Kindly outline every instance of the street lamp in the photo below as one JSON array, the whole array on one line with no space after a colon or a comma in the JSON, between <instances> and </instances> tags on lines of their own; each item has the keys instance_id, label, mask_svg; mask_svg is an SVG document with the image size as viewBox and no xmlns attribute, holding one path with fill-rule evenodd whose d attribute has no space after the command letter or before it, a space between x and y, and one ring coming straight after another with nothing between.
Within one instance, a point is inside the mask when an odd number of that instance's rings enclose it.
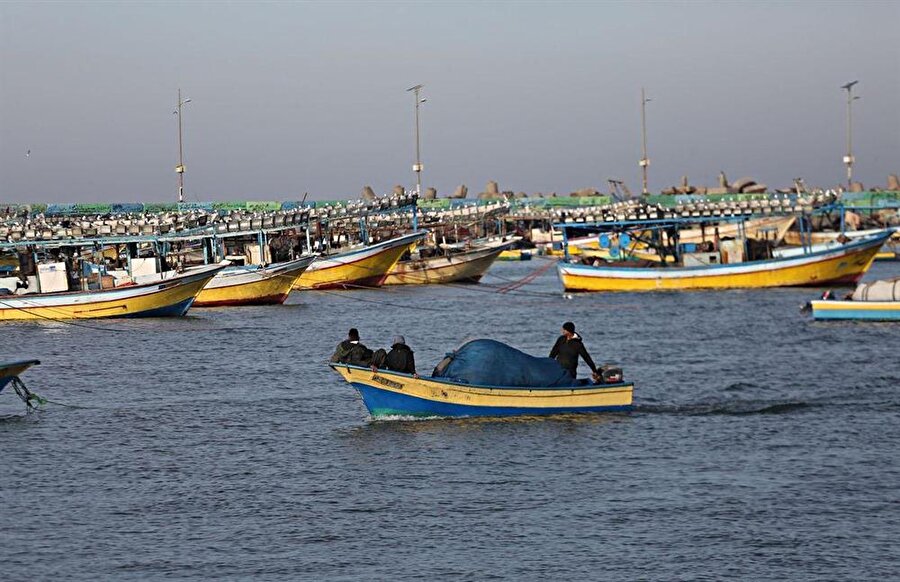
<instances>
[{"instance_id":1,"label":"street lamp","mask_svg":"<svg viewBox=\"0 0 900 582\"><path fill-rule=\"evenodd\" d=\"M178 117L178 135L179 157L179 162L175 169L179 179L178 196L179 203L184 203L184 179L185 167L183 161L183 146L182 123L182 107L191 101L191 99L182 99L180 87L178 93L177 108L173 113Z\"/></svg>"},{"instance_id":2,"label":"street lamp","mask_svg":"<svg viewBox=\"0 0 900 582\"><path fill-rule=\"evenodd\" d=\"M859 81L852 81L840 87L847 91L847 153L842 160L847 167L847 180L848 192L852 186L852 167L855 161L852 151L852 102L860 98L852 96L852 89Z\"/></svg>"},{"instance_id":3,"label":"street lamp","mask_svg":"<svg viewBox=\"0 0 900 582\"><path fill-rule=\"evenodd\" d=\"M417 196L421 196L421 173L424 165L421 163L420 150L419 110L420 104L427 100L420 97L420 92L424 85L420 84L406 90L413 92L415 100L415 113L416 135L416 161L413 166L413 170L416 174L417 190L416 188Z\"/></svg>"},{"instance_id":4,"label":"street lamp","mask_svg":"<svg viewBox=\"0 0 900 582\"><path fill-rule=\"evenodd\" d=\"M645 97L645 91L642 86L641 93L641 112L642 134L642 157L639 161L639 165L642 169L642 195L649 195L648 184L648 169L650 162L647 153L646 115L645 108L647 102L652 100Z\"/></svg>"}]
</instances>

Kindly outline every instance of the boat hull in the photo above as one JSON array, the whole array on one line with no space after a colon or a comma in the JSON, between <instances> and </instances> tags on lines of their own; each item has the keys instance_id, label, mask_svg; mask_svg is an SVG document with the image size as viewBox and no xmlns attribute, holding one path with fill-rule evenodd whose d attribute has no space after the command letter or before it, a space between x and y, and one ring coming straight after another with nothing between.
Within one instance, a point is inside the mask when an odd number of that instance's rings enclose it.
<instances>
[{"instance_id":1,"label":"boat hull","mask_svg":"<svg viewBox=\"0 0 900 582\"><path fill-rule=\"evenodd\" d=\"M405 261L398 262L391 270L384 280L383 285L433 284L450 283L477 283L508 245L504 245L493 248L482 249L426 259Z\"/></svg>"},{"instance_id":2,"label":"boat hull","mask_svg":"<svg viewBox=\"0 0 900 582\"><path fill-rule=\"evenodd\" d=\"M0 391L14 379L16 378L30 367L40 364L40 360L27 360L14 362L0 363Z\"/></svg>"},{"instance_id":3,"label":"boat hull","mask_svg":"<svg viewBox=\"0 0 900 582\"><path fill-rule=\"evenodd\" d=\"M477 386L452 383L442 379L418 378L405 374L383 371L373 372L369 369L333 363L333 368L359 392L367 409L373 418L400 416L427 417L514 416L573 413L621 412L630 410L633 402L633 385L628 383L570 388L512 388Z\"/></svg>"},{"instance_id":4,"label":"boat hull","mask_svg":"<svg viewBox=\"0 0 900 582\"><path fill-rule=\"evenodd\" d=\"M80 319L183 316L191 306L198 293L223 267L213 266L195 270L166 280L148 284L111 289L103 291L9 296L0 297L0 321Z\"/></svg>"},{"instance_id":5,"label":"boat hull","mask_svg":"<svg viewBox=\"0 0 900 582\"><path fill-rule=\"evenodd\" d=\"M281 304L286 300L297 280L313 261L315 256L308 256L291 261L253 270L239 268L232 270L226 268L210 281L199 294L194 303L193 307L206 307Z\"/></svg>"},{"instance_id":6,"label":"boat hull","mask_svg":"<svg viewBox=\"0 0 900 582\"><path fill-rule=\"evenodd\" d=\"M497 260L504 261L526 261L532 259L532 255L530 251L519 249L509 249L501 252Z\"/></svg>"},{"instance_id":7,"label":"boat hull","mask_svg":"<svg viewBox=\"0 0 900 582\"><path fill-rule=\"evenodd\" d=\"M377 287L381 285L391 268L398 262L402 255L425 236L425 232L418 232L364 248L328 257L317 258L295 283L293 289L350 289L358 287Z\"/></svg>"},{"instance_id":8,"label":"boat hull","mask_svg":"<svg viewBox=\"0 0 900 582\"><path fill-rule=\"evenodd\" d=\"M643 291L779 287L794 286L851 285L861 278L874 260L874 256L889 234L884 234L851 243L841 248L796 257L704 267L666 267L652 268L610 267L567 264L557 265L564 288L568 291L586 292L597 291Z\"/></svg>"},{"instance_id":9,"label":"boat hull","mask_svg":"<svg viewBox=\"0 0 900 582\"><path fill-rule=\"evenodd\" d=\"M900 321L900 301L849 301L817 300L811 302L813 318L817 320L859 320L882 321Z\"/></svg>"}]
</instances>

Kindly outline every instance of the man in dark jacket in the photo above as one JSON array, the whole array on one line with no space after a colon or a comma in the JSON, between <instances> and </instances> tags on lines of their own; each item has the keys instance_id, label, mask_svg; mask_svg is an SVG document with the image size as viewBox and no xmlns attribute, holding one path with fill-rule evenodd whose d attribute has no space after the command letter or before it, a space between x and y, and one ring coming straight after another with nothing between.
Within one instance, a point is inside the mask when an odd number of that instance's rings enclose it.
<instances>
[{"instance_id":1,"label":"man in dark jacket","mask_svg":"<svg viewBox=\"0 0 900 582\"><path fill-rule=\"evenodd\" d=\"M576 333L574 323L570 322L565 322L562 327L562 335L559 337L551 350L549 357L557 360L562 367L568 371L573 378L577 377L578 359L579 355L595 374L597 373L596 366L584 347L581 336Z\"/></svg>"},{"instance_id":2,"label":"man in dark jacket","mask_svg":"<svg viewBox=\"0 0 900 582\"><path fill-rule=\"evenodd\" d=\"M391 349L388 353L385 359L385 367L393 371L411 374L418 377L416 370L414 358L414 353L405 343L405 338L402 336L396 336L393 340Z\"/></svg>"},{"instance_id":3,"label":"man in dark jacket","mask_svg":"<svg viewBox=\"0 0 900 582\"><path fill-rule=\"evenodd\" d=\"M361 343L357 328L351 328L348 334L348 338L339 344L331 358L331 362L336 363L342 363L360 366L368 366L371 364L373 353Z\"/></svg>"}]
</instances>

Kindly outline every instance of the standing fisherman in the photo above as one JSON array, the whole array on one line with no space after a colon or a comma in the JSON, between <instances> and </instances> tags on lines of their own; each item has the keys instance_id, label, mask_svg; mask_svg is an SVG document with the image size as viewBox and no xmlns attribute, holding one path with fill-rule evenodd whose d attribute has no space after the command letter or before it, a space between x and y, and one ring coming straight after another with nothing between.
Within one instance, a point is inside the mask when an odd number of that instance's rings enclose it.
<instances>
[{"instance_id":1,"label":"standing fisherman","mask_svg":"<svg viewBox=\"0 0 900 582\"><path fill-rule=\"evenodd\" d=\"M573 322L565 322L562 327L562 335L559 337L551 350L549 357L556 359L563 368L568 371L573 378L577 377L578 358L581 357L590 368L594 374L597 374L597 368L584 346L581 336L575 332L575 326Z\"/></svg>"}]
</instances>

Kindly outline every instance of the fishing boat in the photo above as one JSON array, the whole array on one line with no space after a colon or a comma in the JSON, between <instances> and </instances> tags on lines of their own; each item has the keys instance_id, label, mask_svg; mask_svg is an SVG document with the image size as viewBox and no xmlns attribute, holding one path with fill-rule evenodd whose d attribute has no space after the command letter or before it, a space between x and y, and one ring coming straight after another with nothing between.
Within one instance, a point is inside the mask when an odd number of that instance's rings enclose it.
<instances>
[{"instance_id":1,"label":"fishing boat","mask_svg":"<svg viewBox=\"0 0 900 582\"><path fill-rule=\"evenodd\" d=\"M347 364L331 364L332 368L359 392L367 409L373 418L389 416L435 417L535 415L567 413L610 412L630 410L633 398L633 383L624 383L565 388L537 387L525 388L463 384L444 379L418 378L408 374L380 370L374 373L371 369Z\"/></svg>"},{"instance_id":2,"label":"fishing boat","mask_svg":"<svg viewBox=\"0 0 900 582\"><path fill-rule=\"evenodd\" d=\"M392 267L396 264L404 253L426 236L426 231L418 231L406 235L337 254L317 258L307 269L294 284L294 289L346 289L358 287L376 287L381 285Z\"/></svg>"},{"instance_id":3,"label":"fishing boat","mask_svg":"<svg viewBox=\"0 0 900 582\"><path fill-rule=\"evenodd\" d=\"M501 252L497 259L500 261L528 261L532 259L532 252L527 249L506 249Z\"/></svg>"},{"instance_id":4,"label":"fishing boat","mask_svg":"<svg viewBox=\"0 0 900 582\"><path fill-rule=\"evenodd\" d=\"M421 259L421 248L411 259L398 261L386 276L383 285L433 284L444 283L477 283L491 266L501 253L517 241L491 241L468 249L438 248L442 254Z\"/></svg>"},{"instance_id":5,"label":"fishing boat","mask_svg":"<svg viewBox=\"0 0 900 582\"><path fill-rule=\"evenodd\" d=\"M9 384L15 380L18 380L18 376L23 373L32 366L41 364L39 360L24 360L20 361L10 362L4 363L0 362L0 392Z\"/></svg>"},{"instance_id":6,"label":"fishing boat","mask_svg":"<svg viewBox=\"0 0 900 582\"><path fill-rule=\"evenodd\" d=\"M204 286L219 272L224 268L224 264L205 267L199 267L160 281L92 291L0 295L0 321L25 320L42 320L184 316Z\"/></svg>"},{"instance_id":7,"label":"fishing boat","mask_svg":"<svg viewBox=\"0 0 900 582\"><path fill-rule=\"evenodd\" d=\"M25 404L28 409L34 408L36 403L43 403L43 399L30 391L18 377L32 366L41 364L39 360L21 360L23 361L8 362L6 363L0 362L0 392L11 383L16 394Z\"/></svg>"},{"instance_id":8,"label":"fishing boat","mask_svg":"<svg viewBox=\"0 0 900 582\"><path fill-rule=\"evenodd\" d=\"M268 265L233 266L225 268L209 281L199 294L194 302L193 307L206 307L248 305L261 305L280 304L285 301L297 280L315 259L315 255L306 255L294 260Z\"/></svg>"},{"instance_id":9,"label":"fishing boat","mask_svg":"<svg viewBox=\"0 0 900 582\"><path fill-rule=\"evenodd\" d=\"M811 302L813 318L817 320L859 320L882 321L900 321L900 301L860 301L838 300L815 300Z\"/></svg>"},{"instance_id":10,"label":"fishing boat","mask_svg":"<svg viewBox=\"0 0 900 582\"><path fill-rule=\"evenodd\" d=\"M825 294L826 299L816 300L810 302L813 318L817 320L859 320L882 321L900 321L900 277L892 279L860 284L850 296L843 300L834 300L830 291Z\"/></svg>"},{"instance_id":11,"label":"fishing boat","mask_svg":"<svg viewBox=\"0 0 900 582\"><path fill-rule=\"evenodd\" d=\"M849 285L857 282L870 266L878 250L890 235L888 231L843 243L838 247L817 251L807 248L800 255L772 258L770 242L752 240L742 234L725 241L715 237L700 244L678 242L677 229L684 222L681 218L611 223L578 224L576 228L614 229L620 231L648 231L654 234L655 242L647 238L660 252L661 256L671 255L676 259L674 263L622 262L598 265L577 263L567 258L558 265L558 272L566 291L637 291L748 288L837 284Z\"/></svg>"},{"instance_id":12,"label":"fishing boat","mask_svg":"<svg viewBox=\"0 0 900 582\"><path fill-rule=\"evenodd\" d=\"M777 244L782 241L789 232L796 220L796 216L772 216L742 220L716 223L711 227L702 222L695 227L680 229L679 234L680 243L700 243L714 236L721 238L744 236L758 240L770 240Z\"/></svg>"},{"instance_id":13,"label":"fishing boat","mask_svg":"<svg viewBox=\"0 0 900 582\"><path fill-rule=\"evenodd\" d=\"M526 416L571 413L620 412L630 410L633 402L633 383L623 382L620 369L607 378L604 383L596 384L587 380L575 381L554 360L529 356L509 346L490 340L473 340L446 357L437 367L432 377L426 378L408 374L337 363L330 366L359 392L372 418L400 417ZM451 371L454 358L463 363L474 375ZM484 363L498 360L508 364L506 375L496 366L491 370ZM546 385L526 385L542 377ZM470 358L472 350L481 350L481 357ZM487 378L496 378L500 385L483 382Z\"/></svg>"}]
</instances>

